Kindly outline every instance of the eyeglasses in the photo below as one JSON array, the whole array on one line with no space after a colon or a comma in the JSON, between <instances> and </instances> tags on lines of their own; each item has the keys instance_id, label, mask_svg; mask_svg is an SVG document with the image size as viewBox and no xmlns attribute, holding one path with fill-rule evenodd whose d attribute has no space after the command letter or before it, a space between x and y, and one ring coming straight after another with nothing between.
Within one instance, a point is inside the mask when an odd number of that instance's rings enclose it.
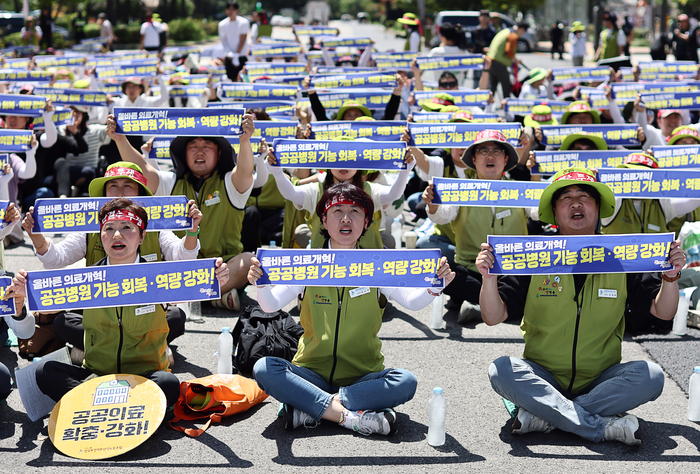
<instances>
[{"instance_id":1,"label":"eyeglasses","mask_svg":"<svg viewBox=\"0 0 700 474\"><path fill-rule=\"evenodd\" d=\"M458 82L454 81L450 81L448 82L439 82L438 84L440 88L447 89L456 89L458 86Z\"/></svg>"},{"instance_id":2,"label":"eyeglasses","mask_svg":"<svg viewBox=\"0 0 700 474\"><path fill-rule=\"evenodd\" d=\"M487 158L490 155L494 157L495 158L500 158L504 156L505 152L500 148L495 148L491 149L487 148L480 148L476 150L476 151L479 156L483 158Z\"/></svg>"}]
</instances>

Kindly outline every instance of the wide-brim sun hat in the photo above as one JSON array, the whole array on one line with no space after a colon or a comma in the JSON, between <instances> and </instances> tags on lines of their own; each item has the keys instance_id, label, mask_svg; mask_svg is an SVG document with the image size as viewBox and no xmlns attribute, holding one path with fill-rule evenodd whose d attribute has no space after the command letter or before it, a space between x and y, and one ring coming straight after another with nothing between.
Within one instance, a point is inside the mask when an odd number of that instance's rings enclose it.
<instances>
[{"instance_id":1,"label":"wide-brim sun hat","mask_svg":"<svg viewBox=\"0 0 700 474\"><path fill-rule=\"evenodd\" d=\"M625 157L625 158L622 164L618 165L617 168L625 168L648 169L658 169L658 162L652 155L640 152L635 152Z\"/></svg>"},{"instance_id":2,"label":"wide-brim sun hat","mask_svg":"<svg viewBox=\"0 0 700 474\"><path fill-rule=\"evenodd\" d=\"M105 197L104 187L107 182L114 179L124 178L129 179L141 186L146 196L154 196L147 186L147 179L143 173L141 168L135 163L123 162L117 162L111 165L106 169L104 177L96 178L91 181L89 187L89 193L91 197Z\"/></svg>"},{"instance_id":3,"label":"wide-brim sun hat","mask_svg":"<svg viewBox=\"0 0 700 474\"><path fill-rule=\"evenodd\" d=\"M697 143L700 143L700 132L692 127L686 126L682 126L673 130L671 136L666 138L668 145L674 145L678 141L683 138L691 138L695 139Z\"/></svg>"},{"instance_id":4,"label":"wide-brim sun hat","mask_svg":"<svg viewBox=\"0 0 700 474\"><path fill-rule=\"evenodd\" d=\"M584 168L569 168L558 171L554 176L551 182L543 191L539 201L538 215L541 222L558 225L556 221L552 207L552 197L559 189L573 185L587 185L592 187L597 190L600 196L600 201L599 218L605 218L613 215L615 207L615 197L613 192L609 186L603 183L598 182L594 174L591 170Z\"/></svg>"},{"instance_id":5,"label":"wide-brim sun hat","mask_svg":"<svg viewBox=\"0 0 700 474\"><path fill-rule=\"evenodd\" d=\"M129 77L121 83L121 89L124 94L126 94L126 88L127 84L134 84L142 87L142 91L144 92L146 91L146 87L143 80L141 78L135 77Z\"/></svg>"},{"instance_id":6,"label":"wide-brim sun hat","mask_svg":"<svg viewBox=\"0 0 700 474\"><path fill-rule=\"evenodd\" d=\"M542 105L538 105L532 108L530 115L525 116L523 120L523 126L538 127L542 125L558 125L559 123L553 115L551 107L543 104Z\"/></svg>"},{"instance_id":7,"label":"wide-brim sun hat","mask_svg":"<svg viewBox=\"0 0 700 474\"><path fill-rule=\"evenodd\" d=\"M497 143L505 149L508 159L504 168L504 171L508 171L513 168L518 164L519 158L516 150L508 141L503 133L497 130L481 130L476 136L474 141L464 152L460 160L468 167L475 170L476 168L473 159L473 155L478 145L489 142Z\"/></svg>"},{"instance_id":8,"label":"wide-brim sun hat","mask_svg":"<svg viewBox=\"0 0 700 474\"><path fill-rule=\"evenodd\" d=\"M345 101L339 109L337 114L338 120L342 120L346 111L353 108L359 109L363 115L369 117L373 117L373 115L369 108L357 102L353 101Z\"/></svg>"},{"instance_id":9,"label":"wide-brim sun hat","mask_svg":"<svg viewBox=\"0 0 700 474\"><path fill-rule=\"evenodd\" d=\"M601 124L599 111L592 109L588 103L584 101L575 101L569 106L565 112L562 117L561 124L567 124L569 118L572 114L585 113L590 113L593 119L593 124Z\"/></svg>"},{"instance_id":10,"label":"wide-brim sun hat","mask_svg":"<svg viewBox=\"0 0 700 474\"><path fill-rule=\"evenodd\" d=\"M178 179L182 178L188 169L186 161L186 148L188 143L197 138L201 138L216 143L220 152L217 168L220 177L223 179L225 174L230 171L235 167L237 158L232 146L226 138L219 136L188 136L186 137L178 137L172 140L169 149L175 172Z\"/></svg>"},{"instance_id":11,"label":"wide-brim sun hat","mask_svg":"<svg viewBox=\"0 0 700 474\"><path fill-rule=\"evenodd\" d=\"M437 93L430 101L424 102L421 106L423 110L430 112L440 112L446 107L451 106L455 106L455 98L451 94L445 93Z\"/></svg>"},{"instance_id":12,"label":"wide-brim sun hat","mask_svg":"<svg viewBox=\"0 0 700 474\"><path fill-rule=\"evenodd\" d=\"M545 79L547 75L547 71L540 67L536 67L531 70L526 80L526 84L531 84L540 80Z\"/></svg>"},{"instance_id":13,"label":"wide-brim sun hat","mask_svg":"<svg viewBox=\"0 0 700 474\"><path fill-rule=\"evenodd\" d=\"M398 22L399 23L407 25L415 26L419 24L419 23L418 19L416 15L412 13L405 13L402 17L397 20Z\"/></svg>"},{"instance_id":14,"label":"wide-brim sun hat","mask_svg":"<svg viewBox=\"0 0 700 474\"><path fill-rule=\"evenodd\" d=\"M586 139L592 141L596 146L596 150L607 150L609 149L606 141L602 137L585 132L571 134L565 137L560 148L561 151L565 151L570 150L574 142L581 139Z\"/></svg>"}]
</instances>

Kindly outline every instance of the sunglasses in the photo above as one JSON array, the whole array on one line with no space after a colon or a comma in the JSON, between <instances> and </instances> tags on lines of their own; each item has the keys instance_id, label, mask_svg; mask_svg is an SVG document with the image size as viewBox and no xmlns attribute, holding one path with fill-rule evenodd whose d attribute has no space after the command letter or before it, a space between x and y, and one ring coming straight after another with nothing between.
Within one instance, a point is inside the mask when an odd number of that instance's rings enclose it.
<instances>
[{"instance_id":1,"label":"sunglasses","mask_svg":"<svg viewBox=\"0 0 700 474\"><path fill-rule=\"evenodd\" d=\"M458 86L458 82L454 81L450 81L448 82L440 82L438 83L439 87L449 89L457 88Z\"/></svg>"}]
</instances>

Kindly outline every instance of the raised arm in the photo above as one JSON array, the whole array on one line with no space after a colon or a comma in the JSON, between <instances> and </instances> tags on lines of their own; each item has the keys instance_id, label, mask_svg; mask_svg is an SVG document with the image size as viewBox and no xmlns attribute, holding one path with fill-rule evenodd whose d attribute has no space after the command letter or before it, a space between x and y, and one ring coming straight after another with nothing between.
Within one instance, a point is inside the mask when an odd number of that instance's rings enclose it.
<instances>
[{"instance_id":1,"label":"raised arm","mask_svg":"<svg viewBox=\"0 0 700 474\"><path fill-rule=\"evenodd\" d=\"M136 164L142 169L143 173L147 180L148 188L155 195L159 185L159 179L158 170L145 160L142 154L131 145L124 135L115 133L116 129L116 121L114 115L109 115L107 122L106 131L110 138L117 144L122 160Z\"/></svg>"},{"instance_id":2,"label":"raised arm","mask_svg":"<svg viewBox=\"0 0 700 474\"><path fill-rule=\"evenodd\" d=\"M241 126L243 133L240 137L240 146L237 163L232 172L231 179L234 186L239 193L243 193L250 189L253 184L254 157L250 141L255 129L253 118L250 114L243 115L243 121Z\"/></svg>"}]
</instances>

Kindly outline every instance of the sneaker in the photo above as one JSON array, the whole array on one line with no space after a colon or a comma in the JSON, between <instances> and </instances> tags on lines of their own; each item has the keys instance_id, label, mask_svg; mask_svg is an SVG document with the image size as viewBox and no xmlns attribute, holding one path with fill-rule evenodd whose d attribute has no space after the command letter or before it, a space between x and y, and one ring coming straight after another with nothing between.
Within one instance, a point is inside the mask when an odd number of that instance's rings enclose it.
<instances>
[{"instance_id":1,"label":"sneaker","mask_svg":"<svg viewBox=\"0 0 700 474\"><path fill-rule=\"evenodd\" d=\"M471 303L465 300L462 304L460 308L459 313L457 320L459 324L465 324L471 321L481 320L482 316L480 306Z\"/></svg>"},{"instance_id":2,"label":"sneaker","mask_svg":"<svg viewBox=\"0 0 700 474\"><path fill-rule=\"evenodd\" d=\"M448 310L459 310L461 305L457 303L456 300L451 297L450 296L447 302L446 301L445 308Z\"/></svg>"},{"instance_id":3,"label":"sneaker","mask_svg":"<svg viewBox=\"0 0 700 474\"><path fill-rule=\"evenodd\" d=\"M169 367L172 369L174 366L174 356L173 352L170 347L171 346L167 346L166 351L166 356L169 363Z\"/></svg>"},{"instance_id":4,"label":"sneaker","mask_svg":"<svg viewBox=\"0 0 700 474\"><path fill-rule=\"evenodd\" d=\"M304 426L306 428L315 428L319 423L306 413L296 409L290 405L286 404L283 404L283 414L284 428L287 430L292 430L300 426Z\"/></svg>"},{"instance_id":5,"label":"sneaker","mask_svg":"<svg viewBox=\"0 0 700 474\"><path fill-rule=\"evenodd\" d=\"M84 351L74 346L73 348L72 346L70 353L71 361L74 365L78 366L82 366L82 364L84 360Z\"/></svg>"},{"instance_id":6,"label":"sneaker","mask_svg":"<svg viewBox=\"0 0 700 474\"><path fill-rule=\"evenodd\" d=\"M619 441L629 445L640 445L642 441L636 437L639 427L638 419L633 415L629 414L623 417L617 416L603 417L606 422L606 424L602 440L607 441Z\"/></svg>"},{"instance_id":7,"label":"sneaker","mask_svg":"<svg viewBox=\"0 0 700 474\"><path fill-rule=\"evenodd\" d=\"M396 433L398 429L396 426L396 413L391 409L376 411L360 411L356 412L358 416L353 421L353 430L366 436L374 433L388 435Z\"/></svg>"},{"instance_id":8,"label":"sneaker","mask_svg":"<svg viewBox=\"0 0 700 474\"><path fill-rule=\"evenodd\" d=\"M520 435L532 432L542 432L547 433L551 432L554 428L553 426L541 418L520 407L512 425L511 433Z\"/></svg>"}]
</instances>

